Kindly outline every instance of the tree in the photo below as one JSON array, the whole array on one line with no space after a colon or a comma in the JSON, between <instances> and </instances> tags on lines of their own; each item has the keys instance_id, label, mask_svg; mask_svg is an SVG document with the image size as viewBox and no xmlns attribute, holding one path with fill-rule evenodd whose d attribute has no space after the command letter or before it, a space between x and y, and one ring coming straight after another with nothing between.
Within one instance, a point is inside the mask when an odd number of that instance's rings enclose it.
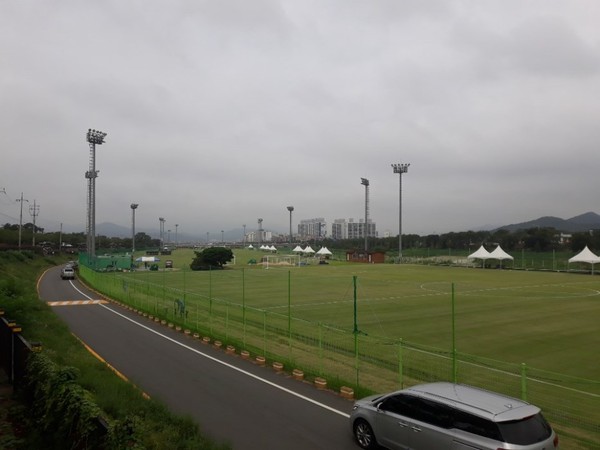
<instances>
[{"instance_id":1,"label":"tree","mask_svg":"<svg viewBox=\"0 0 600 450\"><path fill-rule=\"evenodd\" d=\"M211 268L222 269L225 264L233 259L233 254L232 250L224 247L209 247L200 252L195 252L196 256L190 265L191 270L210 270Z\"/></svg>"}]
</instances>

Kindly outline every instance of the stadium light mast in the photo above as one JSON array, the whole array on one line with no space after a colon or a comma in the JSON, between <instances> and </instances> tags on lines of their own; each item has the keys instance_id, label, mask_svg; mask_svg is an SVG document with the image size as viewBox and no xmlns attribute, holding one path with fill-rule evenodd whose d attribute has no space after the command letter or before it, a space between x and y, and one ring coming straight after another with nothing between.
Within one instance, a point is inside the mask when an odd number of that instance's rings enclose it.
<instances>
[{"instance_id":1,"label":"stadium light mast","mask_svg":"<svg viewBox=\"0 0 600 450\"><path fill-rule=\"evenodd\" d=\"M369 180L365 178L361 178L361 184L365 186L365 221L364 225L365 243L365 252L368 252L368 227L369 205Z\"/></svg>"},{"instance_id":2,"label":"stadium light mast","mask_svg":"<svg viewBox=\"0 0 600 450\"><path fill-rule=\"evenodd\" d=\"M399 246L398 263L401 263L402 255L402 174L407 172L410 164L404 164L401 163L397 164L392 164L393 172L399 174Z\"/></svg>"},{"instance_id":3,"label":"stadium light mast","mask_svg":"<svg viewBox=\"0 0 600 450\"><path fill-rule=\"evenodd\" d=\"M292 206L287 206L287 210L289 211L289 216L290 220L289 227L290 229L289 238L290 248L292 245L292 241L293 237L292 232L292 212L294 211L294 207Z\"/></svg>"},{"instance_id":4,"label":"stadium light mast","mask_svg":"<svg viewBox=\"0 0 600 450\"><path fill-rule=\"evenodd\" d=\"M178 228L179 224L175 224L175 246L177 249L178 245Z\"/></svg>"},{"instance_id":5,"label":"stadium light mast","mask_svg":"<svg viewBox=\"0 0 600 450\"><path fill-rule=\"evenodd\" d=\"M132 211L132 257L135 251L135 212L139 205L134 203L133 202L130 206Z\"/></svg>"},{"instance_id":6,"label":"stadium light mast","mask_svg":"<svg viewBox=\"0 0 600 450\"><path fill-rule=\"evenodd\" d=\"M95 180L99 174L96 168L95 155L96 145L100 145L104 143L104 139L108 133L93 129L88 129L86 137L90 149L89 170L85 172L85 177L88 181L87 204L87 244L88 260L95 257Z\"/></svg>"},{"instance_id":7,"label":"stadium light mast","mask_svg":"<svg viewBox=\"0 0 600 450\"><path fill-rule=\"evenodd\" d=\"M159 217L159 234L160 246L161 250L163 249L164 245L164 224L166 220L162 217Z\"/></svg>"},{"instance_id":8,"label":"stadium light mast","mask_svg":"<svg viewBox=\"0 0 600 450\"><path fill-rule=\"evenodd\" d=\"M262 243L262 224L263 220L262 218L258 218L258 245L260 246Z\"/></svg>"}]
</instances>

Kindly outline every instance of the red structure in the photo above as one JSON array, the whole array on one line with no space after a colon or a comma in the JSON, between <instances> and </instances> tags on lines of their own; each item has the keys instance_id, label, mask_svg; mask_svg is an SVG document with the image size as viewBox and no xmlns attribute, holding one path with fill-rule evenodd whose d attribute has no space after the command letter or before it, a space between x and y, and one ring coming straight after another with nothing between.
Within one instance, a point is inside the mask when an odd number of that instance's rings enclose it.
<instances>
[{"instance_id":1,"label":"red structure","mask_svg":"<svg viewBox=\"0 0 600 450\"><path fill-rule=\"evenodd\" d=\"M385 253L378 251L370 252L366 252L363 250L347 250L346 253L346 260L349 262L372 263L385 263Z\"/></svg>"}]
</instances>

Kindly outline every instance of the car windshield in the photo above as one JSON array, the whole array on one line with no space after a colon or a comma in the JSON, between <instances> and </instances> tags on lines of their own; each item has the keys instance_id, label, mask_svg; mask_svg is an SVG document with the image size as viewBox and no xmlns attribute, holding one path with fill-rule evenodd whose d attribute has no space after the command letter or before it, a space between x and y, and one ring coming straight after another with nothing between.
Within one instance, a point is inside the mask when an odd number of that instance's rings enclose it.
<instances>
[{"instance_id":1,"label":"car windshield","mask_svg":"<svg viewBox=\"0 0 600 450\"><path fill-rule=\"evenodd\" d=\"M530 445L544 440L550 437L552 432L551 428L544 418L541 413L535 415L521 420L505 422L499 422L498 425L504 441L508 443L520 445Z\"/></svg>"}]
</instances>

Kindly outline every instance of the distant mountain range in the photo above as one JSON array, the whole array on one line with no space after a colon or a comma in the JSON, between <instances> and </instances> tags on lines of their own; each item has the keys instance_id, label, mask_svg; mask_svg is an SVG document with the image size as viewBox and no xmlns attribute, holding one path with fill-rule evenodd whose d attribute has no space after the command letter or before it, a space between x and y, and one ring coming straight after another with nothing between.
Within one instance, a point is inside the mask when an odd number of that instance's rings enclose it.
<instances>
[{"instance_id":1,"label":"distant mountain range","mask_svg":"<svg viewBox=\"0 0 600 450\"><path fill-rule=\"evenodd\" d=\"M596 229L600 229L600 215L593 212L589 212L567 219L551 216L546 216L530 221L514 224L498 227L494 231L504 229L512 232L532 228L553 228L559 231L568 233L579 232L583 232Z\"/></svg>"}]
</instances>

